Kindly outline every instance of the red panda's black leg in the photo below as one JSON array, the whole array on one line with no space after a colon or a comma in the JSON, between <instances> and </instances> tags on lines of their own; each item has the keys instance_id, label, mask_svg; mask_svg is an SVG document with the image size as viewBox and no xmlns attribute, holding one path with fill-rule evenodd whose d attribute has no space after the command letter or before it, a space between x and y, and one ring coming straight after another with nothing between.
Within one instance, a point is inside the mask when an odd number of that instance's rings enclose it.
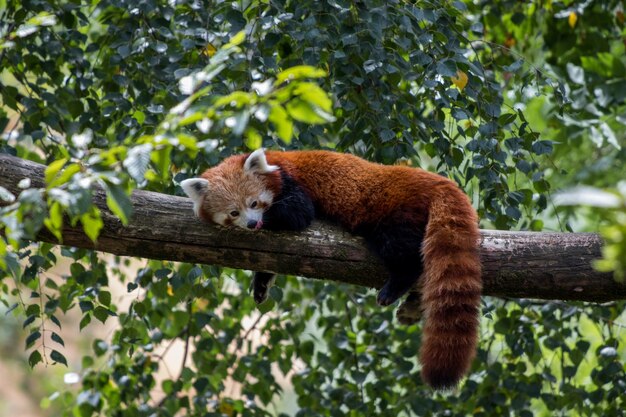
<instances>
[{"instance_id":1,"label":"red panda's black leg","mask_svg":"<svg viewBox=\"0 0 626 417\"><path fill-rule=\"evenodd\" d=\"M392 304L411 289L416 283L423 270L423 265L421 255L421 247L425 228L418 222L414 222L406 212L400 212L373 227L363 234L374 251L381 257L390 273L390 277L379 292L377 299L378 304L385 306Z\"/></svg>"},{"instance_id":2,"label":"red panda's black leg","mask_svg":"<svg viewBox=\"0 0 626 417\"><path fill-rule=\"evenodd\" d=\"M391 276L380 290L377 297L377 303L382 306L387 306L392 304L408 292L413 287L422 271L416 271L408 274L395 274L392 272Z\"/></svg>"},{"instance_id":3,"label":"red panda's black leg","mask_svg":"<svg viewBox=\"0 0 626 417\"><path fill-rule=\"evenodd\" d=\"M253 292L253 296L256 303L259 304L263 303L267 298L271 287L275 279L275 274L267 272L255 272L252 283Z\"/></svg>"}]
</instances>

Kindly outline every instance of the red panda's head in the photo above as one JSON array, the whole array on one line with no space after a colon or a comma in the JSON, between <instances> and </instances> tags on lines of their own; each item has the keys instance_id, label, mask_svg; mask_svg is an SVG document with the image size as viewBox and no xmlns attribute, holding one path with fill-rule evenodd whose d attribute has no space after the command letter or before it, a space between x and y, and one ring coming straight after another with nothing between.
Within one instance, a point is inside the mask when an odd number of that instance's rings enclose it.
<instances>
[{"instance_id":1,"label":"red panda's head","mask_svg":"<svg viewBox=\"0 0 626 417\"><path fill-rule=\"evenodd\" d=\"M200 178L187 179L181 182L181 186L187 195L193 200L195 214L202 218L224 226L234 225L246 229L260 229L262 225L263 214L271 205L275 196L276 192L271 185L270 176L277 171L280 167L268 164L263 148L253 152L248 156L234 156L227 159L217 166L204 172Z\"/></svg>"}]
</instances>

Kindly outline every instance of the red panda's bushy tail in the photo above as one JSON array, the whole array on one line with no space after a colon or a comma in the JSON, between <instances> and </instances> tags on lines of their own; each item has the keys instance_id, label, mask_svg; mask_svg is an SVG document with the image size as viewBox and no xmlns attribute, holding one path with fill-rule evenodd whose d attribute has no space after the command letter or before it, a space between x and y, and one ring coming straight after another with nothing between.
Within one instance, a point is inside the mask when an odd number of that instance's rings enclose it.
<instances>
[{"instance_id":1,"label":"red panda's bushy tail","mask_svg":"<svg viewBox=\"0 0 626 417\"><path fill-rule=\"evenodd\" d=\"M463 376L467 373L475 356L478 339L480 304L480 298L482 286L481 269L478 247L480 238L477 216L467 197L457 187L449 191L431 205L422 251L424 262L424 272L422 278L422 304L424 319L420 358L423 380L435 389L446 389L455 387Z\"/></svg>"}]
</instances>

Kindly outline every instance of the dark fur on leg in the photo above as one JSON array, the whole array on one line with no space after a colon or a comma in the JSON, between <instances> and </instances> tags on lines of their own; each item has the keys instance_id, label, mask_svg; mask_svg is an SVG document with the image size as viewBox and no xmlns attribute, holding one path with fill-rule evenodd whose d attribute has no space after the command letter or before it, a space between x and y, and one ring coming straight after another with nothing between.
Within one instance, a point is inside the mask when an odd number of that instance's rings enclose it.
<instances>
[{"instance_id":1,"label":"dark fur on leg","mask_svg":"<svg viewBox=\"0 0 626 417\"><path fill-rule=\"evenodd\" d=\"M275 274L267 272L255 272L252 283L253 292L253 296L256 303L259 304L263 303L267 298L271 287L275 279Z\"/></svg>"},{"instance_id":2,"label":"dark fur on leg","mask_svg":"<svg viewBox=\"0 0 626 417\"><path fill-rule=\"evenodd\" d=\"M280 194L276 196L273 203L263 216L263 229L274 230L292 230L296 231L305 229L310 225L315 216L314 206L312 200L302 187L283 171L281 171L282 188ZM253 296L256 303L261 304L268 298L269 291L275 279L275 274L267 272L255 272L252 285L253 289Z\"/></svg>"},{"instance_id":3,"label":"dark fur on leg","mask_svg":"<svg viewBox=\"0 0 626 417\"><path fill-rule=\"evenodd\" d=\"M377 301L380 305L385 306L392 304L411 289L415 285L423 270L423 264L421 254L421 249L424 233L424 226L419 222L414 222L410 212L403 212L399 212L362 233L373 250L381 257L390 273L390 277L378 294Z\"/></svg>"}]
</instances>

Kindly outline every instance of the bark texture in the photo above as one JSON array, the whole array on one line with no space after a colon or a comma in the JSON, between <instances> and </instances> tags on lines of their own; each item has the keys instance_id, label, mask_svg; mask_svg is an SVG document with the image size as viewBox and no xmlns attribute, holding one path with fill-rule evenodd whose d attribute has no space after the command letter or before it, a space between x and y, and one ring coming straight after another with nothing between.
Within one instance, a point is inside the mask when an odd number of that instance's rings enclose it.
<instances>
[{"instance_id":1,"label":"bark texture","mask_svg":"<svg viewBox=\"0 0 626 417\"><path fill-rule=\"evenodd\" d=\"M138 190L132 194L134 213L129 224L125 226L106 208L106 197L102 191L97 190L93 201L102 211L104 226L96 246L85 236L80 226L74 228L67 225L63 233L63 245L90 248L119 255L226 266L236 268L276 272L337 281L370 287L380 288L388 276L379 259L366 248L364 240L328 223L316 222L303 233L253 232L204 224L193 216L191 200L185 198ZM592 270L591 261L600 257L601 240L598 235L586 233L537 233L482 230L481 257L483 264L484 294L492 296L594 301L606 301L626 298L626 284L615 281L612 275ZM17 184L24 178L30 178L33 187L43 187L43 165L0 153L0 184L15 194L20 193ZM43 231L38 238L43 241L57 243L54 237Z\"/></svg>"}]
</instances>

